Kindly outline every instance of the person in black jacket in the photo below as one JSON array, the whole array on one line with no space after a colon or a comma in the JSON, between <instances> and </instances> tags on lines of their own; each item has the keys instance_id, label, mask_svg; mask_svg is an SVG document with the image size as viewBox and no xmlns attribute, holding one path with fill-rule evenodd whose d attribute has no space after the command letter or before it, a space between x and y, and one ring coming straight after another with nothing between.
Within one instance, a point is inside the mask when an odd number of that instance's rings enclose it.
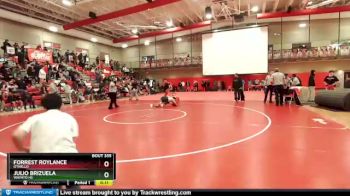
<instances>
[{"instance_id":1,"label":"person in black jacket","mask_svg":"<svg viewBox=\"0 0 350 196\"><path fill-rule=\"evenodd\" d=\"M309 101L313 102L315 98L315 70L311 70L308 82L309 94Z\"/></svg>"},{"instance_id":2,"label":"person in black jacket","mask_svg":"<svg viewBox=\"0 0 350 196\"><path fill-rule=\"evenodd\" d=\"M7 47L11 47L11 44L10 44L8 39L6 39L3 43L2 47L0 48L3 49L5 55L6 53L7 55Z\"/></svg>"},{"instance_id":3,"label":"person in black jacket","mask_svg":"<svg viewBox=\"0 0 350 196\"><path fill-rule=\"evenodd\" d=\"M241 78L240 78L238 74L235 74L235 76L233 82L234 94L235 101L242 100L240 101L245 101L244 91L243 91L244 89L243 82Z\"/></svg>"}]
</instances>

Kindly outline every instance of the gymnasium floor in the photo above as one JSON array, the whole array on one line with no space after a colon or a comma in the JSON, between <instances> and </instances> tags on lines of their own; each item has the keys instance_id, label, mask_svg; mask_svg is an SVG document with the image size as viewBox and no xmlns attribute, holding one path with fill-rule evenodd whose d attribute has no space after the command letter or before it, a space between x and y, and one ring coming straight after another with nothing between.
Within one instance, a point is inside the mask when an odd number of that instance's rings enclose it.
<instances>
[{"instance_id":1,"label":"gymnasium floor","mask_svg":"<svg viewBox=\"0 0 350 196\"><path fill-rule=\"evenodd\" d=\"M107 103L86 104L77 106L65 106L63 110L76 117L80 127L80 136L77 141L79 151L84 152L117 152L117 180L113 188L297 188L350 188L350 130L333 121L325 119L316 113L299 106L289 105L278 107L273 104L264 104L261 100L262 96L260 92L246 92L246 102L233 103L233 96L231 92L201 92L199 93L176 93L181 99L180 106L161 109L151 109L148 104L158 102L161 95L142 97L140 102L120 101L120 108L112 110L107 110ZM0 187L8 187L6 180L6 159L4 153L14 151L14 146L11 141L11 133L19 124L35 112L4 116L0 116L0 183Z\"/></svg>"}]
</instances>

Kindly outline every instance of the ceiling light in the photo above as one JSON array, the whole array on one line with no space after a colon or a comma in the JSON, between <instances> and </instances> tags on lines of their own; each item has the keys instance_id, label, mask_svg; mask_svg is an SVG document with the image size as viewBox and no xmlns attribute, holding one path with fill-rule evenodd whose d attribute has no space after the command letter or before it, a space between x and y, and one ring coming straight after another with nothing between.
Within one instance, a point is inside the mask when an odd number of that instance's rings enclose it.
<instances>
[{"instance_id":1,"label":"ceiling light","mask_svg":"<svg viewBox=\"0 0 350 196\"><path fill-rule=\"evenodd\" d=\"M44 47L51 48L52 47L52 43L48 42L45 42L44 45Z\"/></svg>"},{"instance_id":2,"label":"ceiling light","mask_svg":"<svg viewBox=\"0 0 350 196\"><path fill-rule=\"evenodd\" d=\"M170 20L166 21L167 28L168 27L172 27L173 25L173 21L171 20Z\"/></svg>"},{"instance_id":3,"label":"ceiling light","mask_svg":"<svg viewBox=\"0 0 350 196\"><path fill-rule=\"evenodd\" d=\"M211 18L212 20L212 16L213 17L211 13L207 13L209 14L206 14L206 19L210 20Z\"/></svg>"},{"instance_id":4,"label":"ceiling light","mask_svg":"<svg viewBox=\"0 0 350 196\"><path fill-rule=\"evenodd\" d=\"M97 42L97 39L93 37L94 38L89 39L93 42Z\"/></svg>"},{"instance_id":5,"label":"ceiling light","mask_svg":"<svg viewBox=\"0 0 350 196\"><path fill-rule=\"evenodd\" d=\"M122 44L122 48L127 48L128 46L128 44Z\"/></svg>"},{"instance_id":6,"label":"ceiling light","mask_svg":"<svg viewBox=\"0 0 350 196\"><path fill-rule=\"evenodd\" d=\"M176 38L177 43L178 42L181 42L183 40L181 39L183 38L180 37Z\"/></svg>"},{"instance_id":7,"label":"ceiling light","mask_svg":"<svg viewBox=\"0 0 350 196\"><path fill-rule=\"evenodd\" d=\"M211 20L213 16L211 7L209 6L205 8L205 15L206 19L210 20L210 18Z\"/></svg>"},{"instance_id":8,"label":"ceiling light","mask_svg":"<svg viewBox=\"0 0 350 196\"><path fill-rule=\"evenodd\" d=\"M150 41L148 40L147 39L144 43L145 47L146 46L150 45Z\"/></svg>"},{"instance_id":9,"label":"ceiling light","mask_svg":"<svg viewBox=\"0 0 350 196\"><path fill-rule=\"evenodd\" d=\"M306 4L309 6L313 4L313 3L314 2L310 1Z\"/></svg>"},{"instance_id":10,"label":"ceiling light","mask_svg":"<svg viewBox=\"0 0 350 196\"><path fill-rule=\"evenodd\" d=\"M50 31L54 32L58 32L58 28L54 26L50 26L49 29Z\"/></svg>"},{"instance_id":11,"label":"ceiling light","mask_svg":"<svg viewBox=\"0 0 350 196\"><path fill-rule=\"evenodd\" d=\"M304 28L308 25L305 23L300 23L299 26L300 28Z\"/></svg>"},{"instance_id":12,"label":"ceiling light","mask_svg":"<svg viewBox=\"0 0 350 196\"><path fill-rule=\"evenodd\" d=\"M259 11L259 7L257 6L253 6L251 10L251 11L256 13L257 12Z\"/></svg>"},{"instance_id":13,"label":"ceiling light","mask_svg":"<svg viewBox=\"0 0 350 196\"><path fill-rule=\"evenodd\" d=\"M73 4L71 0L62 0L62 3L67 6L72 6Z\"/></svg>"},{"instance_id":14,"label":"ceiling light","mask_svg":"<svg viewBox=\"0 0 350 196\"><path fill-rule=\"evenodd\" d=\"M135 28L130 31L134 34L137 34L138 33L138 29L136 28Z\"/></svg>"},{"instance_id":15,"label":"ceiling light","mask_svg":"<svg viewBox=\"0 0 350 196\"><path fill-rule=\"evenodd\" d=\"M272 35L276 36L280 36L282 34L278 33L275 33Z\"/></svg>"},{"instance_id":16,"label":"ceiling light","mask_svg":"<svg viewBox=\"0 0 350 196\"><path fill-rule=\"evenodd\" d=\"M313 4L307 7L309 9L311 9L324 6L331 4L332 4L336 1L334 0L325 0L321 2L316 4L310 3Z\"/></svg>"}]
</instances>

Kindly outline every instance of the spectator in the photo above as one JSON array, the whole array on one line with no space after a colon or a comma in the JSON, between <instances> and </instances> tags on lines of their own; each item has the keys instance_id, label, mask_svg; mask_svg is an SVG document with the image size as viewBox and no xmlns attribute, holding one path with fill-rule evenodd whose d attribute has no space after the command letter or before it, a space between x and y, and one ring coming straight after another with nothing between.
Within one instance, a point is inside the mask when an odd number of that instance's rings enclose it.
<instances>
[{"instance_id":1,"label":"spectator","mask_svg":"<svg viewBox=\"0 0 350 196\"><path fill-rule=\"evenodd\" d=\"M298 78L296 74L292 74L291 82L291 86L302 86L302 84L300 79L299 76Z\"/></svg>"},{"instance_id":2,"label":"spectator","mask_svg":"<svg viewBox=\"0 0 350 196\"><path fill-rule=\"evenodd\" d=\"M245 101L244 90L243 92L244 88L243 83L241 78L240 78L238 74L235 74L235 78L234 78L232 86L233 86L234 90L234 98L236 102L240 100L241 101Z\"/></svg>"},{"instance_id":3,"label":"spectator","mask_svg":"<svg viewBox=\"0 0 350 196\"><path fill-rule=\"evenodd\" d=\"M275 93L276 102L276 106L282 106L283 104L283 88L285 84L286 80L285 76L284 74L280 72L278 68L276 68L274 73L272 75L271 74L274 87Z\"/></svg>"},{"instance_id":4,"label":"spectator","mask_svg":"<svg viewBox=\"0 0 350 196\"><path fill-rule=\"evenodd\" d=\"M330 70L329 73L329 75L324 78L324 83L326 86L326 90L334 90L338 83L339 83L339 79L334 75L334 71L332 70Z\"/></svg>"},{"instance_id":5,"label":"spectator","mask_svg":"<svg viewBox=\"0 0 350 196\"><path fill-rule=\"evenodd\" d=\"M49 93L53 94L54 93L58 94L59 93L58 90L57 86L54 80L52 80L49 82L49 86L48 89Z\"/></svg>"},{"instance_id":6,"label":"spectator","mask_svg":"<svg viewBox=\"0 0 350 196\"><path fill-rule=\"evenodd\" d=\"M11 44L10 44L8 39L6 39L3 43L3 44L1 48L2 49L3 49L5 56L7 53L7 47L11 47Z\"/></svg>"},{"instance_id":7,"label":"spectator","mask_svg":"<svg viewBox=\"0 0 350 196\"><path fill-rule=\"evenodd\" d=\"M269 98L269 102L272 103L272 94L274 90L273 85L273 78L272 76L273 72L269 72L271 73L268 73L265 79L265 92L264 103L266 103L268 95L269 94L270 94Z\"/></svg>"},{"instance_id":8,"label":"spectator","mask_svg":"<svg viewBox=\"0 0 350 196\"><path fill-rule=\"evenodd\" d=\"M311 70L308 82L309 94L309 101L312 102L314 101L315 97L315 70Z\"/></svg>"},{"instance_id":9,"label":"spectator","mask_svg":"<svg viewBox=\"0 0 350 196\"><path fill-rule=\"evenodd\" d=\"M36 81L38 82L40 81L39 79L39 75L40 71L42 68L42 66L35 60L37 59L34 59L32 65L33 63L34 72ZM46 74L45 77L46 79Z\"/></svg>"},{"instance_id":10,"label":"spectator","mask_svg":"<svg viewBox=\"0 0 350 196\"><path fill-rule=\"evenodd\" d=\"M47 81L46 80L47 75L45 70L44 67L42 67L39 72L38 78L39 78L40 83Z\"/></svg>"},{"instance_id":11,"label":"spectator","mask_svg":"<svg viewBox=\"0 0 350 196\"><path fill-rule=\"evenodd\" d=\"M66 99L70 100L69 101L70 106L72 103L72 90L70 85L66 83L63 85L63 88Z\"/></svg>"},{"instance_id":12,"label":"spectator","mask_svg":"<svg viewBox=\"0 0 350 196\"><path fill-rule=\"evenodd\" d=\"M199 89L197 88L199 88L198 81L194 80L193 85L194 91L197 92L198 92Z\"/></svg>"}]
</instances>

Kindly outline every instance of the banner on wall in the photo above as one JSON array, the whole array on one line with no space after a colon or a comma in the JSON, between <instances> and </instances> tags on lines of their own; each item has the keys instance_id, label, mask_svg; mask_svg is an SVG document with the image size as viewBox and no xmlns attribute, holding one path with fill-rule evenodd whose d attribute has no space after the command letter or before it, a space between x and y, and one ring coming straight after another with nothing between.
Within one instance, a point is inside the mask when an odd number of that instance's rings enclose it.
<instances>
[{"instance_id":1,"label":"banner on wall","mask_svg":"<svg viewBox=\"0 0 350 196\"><path fill-rule=\"evenodd\" d=\"M33 61L35 59L39 62L44 62L48 61L49 63L53 63L53 57L52 52L45 51L41 50L38 50L31 48L29 49L28 50L28 56L30 61Z\"/></svg>"},{"instance_id":2,"label":"banner on wall","mask_svg":"<svg viewBox=\"0 0 350 196\"><path fill-rule=\"evenodd\" d=\"M10 46L6 47L7 52L6 50L7 54L11 54L11 55L15 54L15 48L13 47L8 47Z\"/></svg>"}]
</instances>

